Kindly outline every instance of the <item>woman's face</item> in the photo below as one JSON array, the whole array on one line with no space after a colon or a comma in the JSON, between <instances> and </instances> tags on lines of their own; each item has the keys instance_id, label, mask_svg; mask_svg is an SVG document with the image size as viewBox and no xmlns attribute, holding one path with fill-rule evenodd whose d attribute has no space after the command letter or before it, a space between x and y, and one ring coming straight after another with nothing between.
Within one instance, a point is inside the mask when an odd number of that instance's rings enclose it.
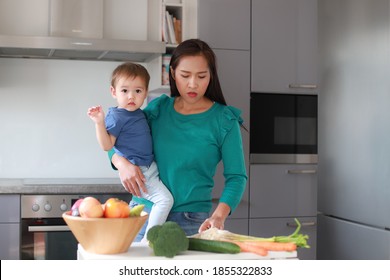
<instances>
[{"instance_id":1,"label":"woman's face","mask_svg":"<svg viewBox=\"0 0 390 280\"><path fill-rule=\"evenodd\" d=\"M195 56L185 56L181 58L175 70L174 69L173 77L176 83L176 86L180 94L184 101L188 103L193 104L197 102L203 98L209 84L210 80L210 72L207 61L202 55L197 55Z\"/></svg>"}]
</instances>

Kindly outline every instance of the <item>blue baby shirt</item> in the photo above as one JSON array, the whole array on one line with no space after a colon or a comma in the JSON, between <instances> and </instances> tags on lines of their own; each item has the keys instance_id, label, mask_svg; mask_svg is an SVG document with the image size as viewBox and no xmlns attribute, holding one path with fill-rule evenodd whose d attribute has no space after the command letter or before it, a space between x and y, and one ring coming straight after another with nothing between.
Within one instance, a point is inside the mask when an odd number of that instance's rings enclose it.
<instances>
[{"instance_id":1,"label":"blue baby shirt","mask_svg":"<svg viewBox=\"0 0 390 280\"><path fill-rule=\"evenodd\" d=\"M144 113L141 109L134 111L128 111L125 109L114 107L110 107L105 120L107 132L117 138L114 147L114 149L117 154L126 158L132 163L139 166L149 166L154 159L151 134L149 126Z\"/></svg>"}]
</instances>

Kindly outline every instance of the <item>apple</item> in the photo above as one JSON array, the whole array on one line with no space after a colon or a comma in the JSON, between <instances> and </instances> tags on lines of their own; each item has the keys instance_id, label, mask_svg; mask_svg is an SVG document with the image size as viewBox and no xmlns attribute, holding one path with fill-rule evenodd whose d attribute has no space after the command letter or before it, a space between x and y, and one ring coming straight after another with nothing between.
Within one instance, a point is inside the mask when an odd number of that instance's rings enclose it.
<instances>
[{"instance_id":1,"label":"apple","mask_svg":"<svg viewBox=\"0 0 390 280\"><path fill-rule=\"evenodd\" d=\"M104 211L103 212L103 207L99 200L93 197L85 197L80 204L78 209L81 217L86 218L99 218L103 217Z\"/></svg>"},{"instance_id":2,"label":"apple","mask_svg":"<svg viewBox=\"0 0 390 280\"><path fill-rule=\"evenodd\" d=\"M74 216L80 216L79 209L79 207L81 203L83 200L83 198L78 199L72 206L71 209L71 215Z\"/></svg>"},{"instance_id":3,"label":"apple","mask_svg":"<svg viewBox=\"0 0 390 280\"><path fill-rule=\"evenodd\" d=\"M117 198L110 198L105 202L104 207L104 217L109 218L124 218L129 217L130 211L130 209L128 203L124 201Z\"/></svg>"}]
</instances>

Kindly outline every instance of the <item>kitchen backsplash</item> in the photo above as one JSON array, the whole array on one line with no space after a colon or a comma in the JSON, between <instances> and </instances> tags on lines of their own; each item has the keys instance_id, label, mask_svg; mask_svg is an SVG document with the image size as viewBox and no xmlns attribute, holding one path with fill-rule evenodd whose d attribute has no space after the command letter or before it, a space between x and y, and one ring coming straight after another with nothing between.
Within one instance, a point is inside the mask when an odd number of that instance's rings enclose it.
<instances>
[{"instance_id":1,"label":"kitchen backsplash","mask_svg":"<svg viewBox=\"0 0 390 280\"><path fill-rule=\"evenodd\" d=\"M120 62L113 62L75 61L57 60L23 59L14 59L0 58L0 125L1 129L0 146L0 178L73 178L116 177L117 173L111 169L106 153L101 150L96 141L94 125L86 113L89 106L101 104L105 110L109 107L116 104L109 91L111 72Z\"/></svg>"}]
</instances>

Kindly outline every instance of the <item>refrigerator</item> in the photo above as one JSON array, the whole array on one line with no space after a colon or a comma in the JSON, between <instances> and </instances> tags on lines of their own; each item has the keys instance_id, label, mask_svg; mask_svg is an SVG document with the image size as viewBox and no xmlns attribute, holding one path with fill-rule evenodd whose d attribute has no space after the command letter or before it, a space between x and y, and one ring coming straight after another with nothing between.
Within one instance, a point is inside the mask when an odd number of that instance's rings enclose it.
<instances>
[{"instance_id":1,"label":"refrigerator","mask_svg":"<svg viewBox=\"0 0 390 280\"><path fill-rule=\"evenodd\" d=\"M390 75L390 0L318 0L319 85L318 146L318 218L317 259L358 259L369 260L390 259Z\"/></svg>"}]
</instances>

